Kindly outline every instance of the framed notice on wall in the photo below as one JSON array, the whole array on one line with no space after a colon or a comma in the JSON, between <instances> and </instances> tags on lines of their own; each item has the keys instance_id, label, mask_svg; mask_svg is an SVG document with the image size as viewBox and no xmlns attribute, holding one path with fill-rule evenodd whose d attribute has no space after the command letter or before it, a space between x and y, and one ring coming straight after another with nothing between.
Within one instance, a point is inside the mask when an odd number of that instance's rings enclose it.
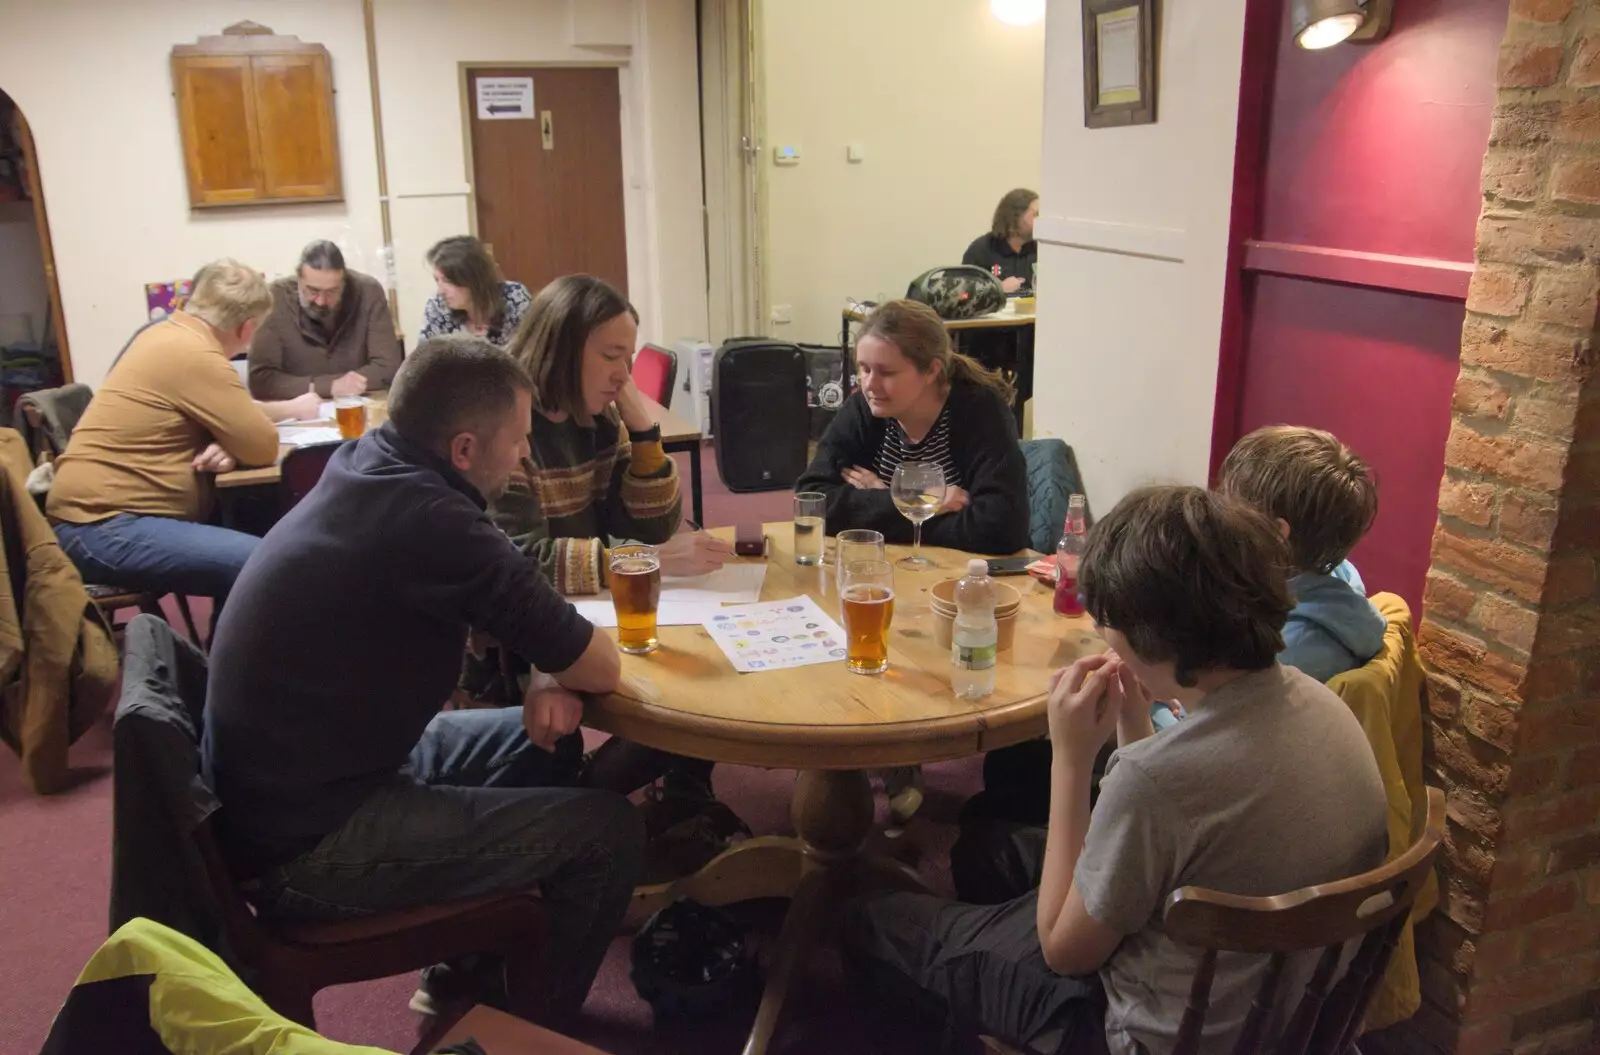
<instances>
[{"instance_id":1,"label":"framed notice on wall","mask_svg":"<svg viewBox=\"0 0 1600 1055\"><path fill-rule=\"evenodd\" d=\"M1084 56L1084 106L1086 127L1097 128L1152 123L1156 122L1158 83L1157 54L1159 0L1082 0Z\"/></svg>"}]
</instances>

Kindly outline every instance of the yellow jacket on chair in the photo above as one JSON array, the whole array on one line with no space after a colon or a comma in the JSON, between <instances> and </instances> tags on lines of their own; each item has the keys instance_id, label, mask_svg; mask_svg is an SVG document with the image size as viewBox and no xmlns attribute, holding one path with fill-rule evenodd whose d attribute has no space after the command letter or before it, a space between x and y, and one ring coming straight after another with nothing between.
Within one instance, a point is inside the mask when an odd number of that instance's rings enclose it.
<instances>
[{"instance_id":1,"label":"yellow jacket on chair","mask_svg":"<svg viewBox=\"0 0 1600 1055\"><path fill-rule=\"evenodd\" d=\"M1388 623L1383 649L1368 664L1335 677L1327 683L1351 708L1372 746L1384 784L1388 804L1389 860L1399 855L1412 844L1416 828L1426 822L1427 806L1422 759L1422 715L1423 671L1416 651L1410 609L1402 598L1383 592L1370 599ZM1384 977L1369 1006L1365 1028L1378 1029L1409 1018L1420 1006L1420 987L1413 928L1438 904L1438 878L1434 873L1422 889Z\"/></svg>"}]
</instances>

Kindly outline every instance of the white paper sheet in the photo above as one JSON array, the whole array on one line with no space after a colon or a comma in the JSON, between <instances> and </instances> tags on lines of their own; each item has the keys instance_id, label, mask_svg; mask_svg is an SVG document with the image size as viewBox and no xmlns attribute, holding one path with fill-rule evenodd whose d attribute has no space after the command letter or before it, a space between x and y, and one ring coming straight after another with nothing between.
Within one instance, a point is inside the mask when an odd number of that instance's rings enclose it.
<instances>
[{"instance_id":1,"label":"white paper sheet","mask_svg":"<svg viewBox=\"0 0 1600 1055\"><path fill-rule=\"evenodd\" d=\"M308 427L303 426L279 430L280 442L299 447L328 442L338 442L343 438L337 428L323 427Z\"/></svg>"},{"instance_id":2,"label":"white paper sheet","mask_svg":"<svg viewBox=\"0 0 1600 1055\"><path fill-rule=\"evenodd\" d=\"M716 571L693 577L663 576L661 602L736 603L750 603L759 601L766 571L766 563L762 561L737 561L726 564Z\"/></svg>"},{"instance_id":3,"label":"white paper sheet","mask_svg":"<svg viewBox=\"0 0 1600 1055\"><path fill-rule=\"evenodd\" d=\"M841 661L846 658L846 639L842 628L809 597L802 596L789 599L724 607L703 625L738 672L746 673Z\"/></svg>"},{"instance_id":4,"label":"white paper sheet","mask_svg":"<svg viewBox=\"0 0 1600 1055\"><path fill-rule=\"evenodd\" d=\"M657 626L702 625L724 609L720 604L713 602L673 602L663 601L658 605ZM590 598L571 601L580 614L598 628L614 628L617 624L614 605L610 597Z\"/></svg>"}]
</instances>

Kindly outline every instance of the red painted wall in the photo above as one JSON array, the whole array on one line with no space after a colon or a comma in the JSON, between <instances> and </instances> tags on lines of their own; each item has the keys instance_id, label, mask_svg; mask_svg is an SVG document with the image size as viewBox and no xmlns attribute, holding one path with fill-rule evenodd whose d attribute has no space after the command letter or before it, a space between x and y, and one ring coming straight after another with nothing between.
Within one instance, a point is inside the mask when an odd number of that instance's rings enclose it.
<instances>
[{"instance_id":1,"label":"red painted wall","mask_svg":"<svg viewBox=\"0 0 1600 1055\"><path fill-rule=\"evenodd\" d=\"M1241 116L1229 309L1236 323L1225 328L1214 447L1218 459L1238 436L1260 425L1283 422L1328 428L1373 465L1380 481L1380 513L1373 529L1352 555L1372 591L1394 590L1419 609L1442 472L1480 194L1480 174L1491 117L1497 56L1510 0L1397 0L1393 31L1378 45L1349 45L1312 53L1293 46L1283 0L1251 0Z\"/></svg>"}]
</instances>

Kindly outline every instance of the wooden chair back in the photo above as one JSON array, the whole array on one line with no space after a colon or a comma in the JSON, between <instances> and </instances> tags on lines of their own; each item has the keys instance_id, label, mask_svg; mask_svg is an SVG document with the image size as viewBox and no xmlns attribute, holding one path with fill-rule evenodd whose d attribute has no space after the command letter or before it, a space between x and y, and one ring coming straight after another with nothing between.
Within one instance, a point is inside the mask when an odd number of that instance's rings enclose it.
<instances>
[{"instance_id":1,"label":"wooden chair back","mask_svg":"<svg viewBox=\"0 0 1600 1055\"><path fill-rule=\"evenodd\" d=\"M331 441L323 443L312 444L294 449L283 459L280 469L280 493L278 515L286 514L315 487L332 455L345 441Z\"/></svg>"},{"instance_id":2,"label":"wooden chair back","mask_svg":"<svg viewBox=\"0 0 1600 1055\"><path fill-rule=\"evenodd\" d=\"M1368 1002L1393 953L1414 901L1431 871L1441 847L1445 823L1444 792L1429 787L1426 822L1407 851L1381 867L1348 879L1265 898L1245 898L1195 887L1184 887L1169 896L1163 918L1165 931L1174 941L1202 949L1173 1055L1190 1055L1199 1051L1218 952L1260 953L1270 957L1233 1052L1242 1055L1270 1050L1277 1055L1341 1055L1359 1033ZM1286 962L1292 953L1322 949L1310 979L1282 1036L1269 1048L1263 1035L1277 1000ZM1348 942L1362 938L1343 978L1332 984Z\"/></svg>"}]
</instances>

